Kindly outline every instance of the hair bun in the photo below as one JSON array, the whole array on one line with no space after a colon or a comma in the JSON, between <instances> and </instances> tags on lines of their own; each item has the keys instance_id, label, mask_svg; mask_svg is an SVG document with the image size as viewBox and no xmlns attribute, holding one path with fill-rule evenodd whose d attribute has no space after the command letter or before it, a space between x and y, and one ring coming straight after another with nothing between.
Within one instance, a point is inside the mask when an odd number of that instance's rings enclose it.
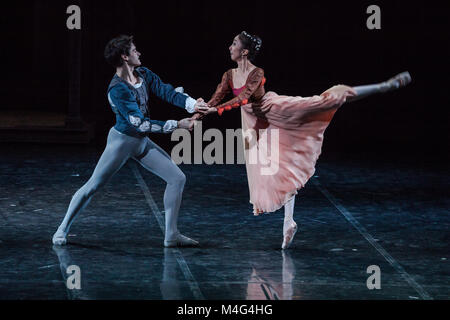
<instances>
[{"instance_id":1,"label":"hair bun","mask_svg":"<svg viewBox=\"0 0 450 320\"><path fill-rule=\"evenodd\" d=\"M257 54L258 54L260 50L262 45L262 41L260 37L256 35L252 35L245 31L242 31L239 36L240 36L241 41L243 42L244 48L248 49L250 51L249 54L249 58L252 62L253 61L256 55Z\"/></svg>"}]
</instances>

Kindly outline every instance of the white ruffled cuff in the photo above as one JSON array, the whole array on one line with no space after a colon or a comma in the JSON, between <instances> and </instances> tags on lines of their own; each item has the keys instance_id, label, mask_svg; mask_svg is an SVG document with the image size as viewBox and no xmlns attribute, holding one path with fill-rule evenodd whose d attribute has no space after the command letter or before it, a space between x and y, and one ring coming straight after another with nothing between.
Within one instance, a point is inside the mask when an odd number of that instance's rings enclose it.
<instances>
[{"instance_id":1,"label":"white ruffled cuff","mask_svg":"<svg viewBox=\"0 0 450 320\"><path fill-rule=\"evenodd\" d=\"M184 88L182 87L178 87L174 89L175 91L184 95L187 96L187 97L185 105L185 109L190 113L194 113L195 111L195 105L197 101L184 92Z\"/></svg>"},{"instance_id":2,"label":"white ruffled cuff","mask_svg":"<svg viewBox=\"0 0 450 320\"><path fill-rule=\"evenodd\" d=\"M164 126L163 127L163 133L168 133L173 132L177 127L178 129L178 121L174 120L167 120Z\"/></svg>"},{"instance_id":3,"label":"white ruffled cuff","mask_svg":"<svg viewBox=\"0 0 450 320\"><path fill-rule=\"evenodd\" d=\"M186 110L190 113L194 113L195 111L195 105L197 102L196 100L190 97L187 97L186 102Z\"/></svg>"}]
</instances>

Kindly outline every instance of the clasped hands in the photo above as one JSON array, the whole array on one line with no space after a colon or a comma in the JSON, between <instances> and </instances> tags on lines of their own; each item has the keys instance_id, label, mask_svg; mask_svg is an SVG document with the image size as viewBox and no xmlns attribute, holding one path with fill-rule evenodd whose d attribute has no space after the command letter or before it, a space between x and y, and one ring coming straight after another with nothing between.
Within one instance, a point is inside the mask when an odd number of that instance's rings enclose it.
<instances>
[{"instance_id":1,"label":"clasped hands","mask_svg":"<svg viewBox=\"0 0 450 320\"><path fill-rule=\"evenodd\" d=\"M204 98L199 98L196 103L194 107L196 113L190 118L186 118L178 121L178 128L182 128L187 129L191 131L196 123L196 120L207 114L218 111L215 107L211 107L202 99Z\"/></svg>"}]
</instances>

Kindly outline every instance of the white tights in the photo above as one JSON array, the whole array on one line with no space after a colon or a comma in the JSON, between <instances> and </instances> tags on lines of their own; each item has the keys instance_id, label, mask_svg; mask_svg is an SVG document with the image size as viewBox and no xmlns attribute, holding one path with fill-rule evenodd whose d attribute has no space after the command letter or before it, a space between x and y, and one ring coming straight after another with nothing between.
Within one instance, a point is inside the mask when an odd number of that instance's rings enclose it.
<instances>
[{"instance_id":1,"label":"white tights","mask_svg":"<svg viewBox=\"0 0 450 320\"><path fill-rule=\"evenodd\" d=\"M285 226L289 226L294 220L293 219L294 208L295 200L295 195L285 204L284 209L285 214L284 219L284 224Z\"/></svg>"},{"instance_id":2,"label":"white tights","mask_svg":"<svg viewBox=\"0 0 450 320\"><path fill-rule=\"evenodd\" d=\"M164 195L165 221L165 241L171 241L176 240L179 233L177 227L178 214L180 206L186 178L184 174L172 160L168 154L147 137L137 138L126 135L119 132L112 127L108 136L107 145L90 179L74 194L64 219L58 229L56 238L65 238L76 216L82 212L89 203L96 192L107 183L112 176L130 159L133 159L140 163L144 168L162 178L167 184Z\"/></svg>"}]
</instances>

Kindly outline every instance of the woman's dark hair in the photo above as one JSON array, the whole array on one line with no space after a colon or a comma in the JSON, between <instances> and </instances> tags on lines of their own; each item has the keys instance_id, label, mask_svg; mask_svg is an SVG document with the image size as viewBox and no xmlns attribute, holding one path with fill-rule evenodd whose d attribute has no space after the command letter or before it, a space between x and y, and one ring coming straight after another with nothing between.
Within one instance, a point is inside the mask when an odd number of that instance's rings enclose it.
<instances>
[{"instance_id":1,"label":"woman's dark hair","mask_svg":"<svg viewBox=\"0 0 450 320\"><path fill-rule=\"evenodd\" d=\"M129 55L132 46L133 40L133 36L121 35L109 41L105 48L104 52L104 56L107 62L114 67L119 67L123 65L123 60L121 56L122 54Z\"/></svg>"},{"instance_id":2,"label":"woman's dark hair","mask_svg":"<svg viewBox=\"0 0 450 320\"><path fill-rule=\"evenodd\" d=\"M247 31L242 31L238 36L243 46L243 48L249 50L248 59L253 62L260 50L262 45L262 41L261 38L255 35L252 35L246 32Z\"/></svg>"}]
</instances>

